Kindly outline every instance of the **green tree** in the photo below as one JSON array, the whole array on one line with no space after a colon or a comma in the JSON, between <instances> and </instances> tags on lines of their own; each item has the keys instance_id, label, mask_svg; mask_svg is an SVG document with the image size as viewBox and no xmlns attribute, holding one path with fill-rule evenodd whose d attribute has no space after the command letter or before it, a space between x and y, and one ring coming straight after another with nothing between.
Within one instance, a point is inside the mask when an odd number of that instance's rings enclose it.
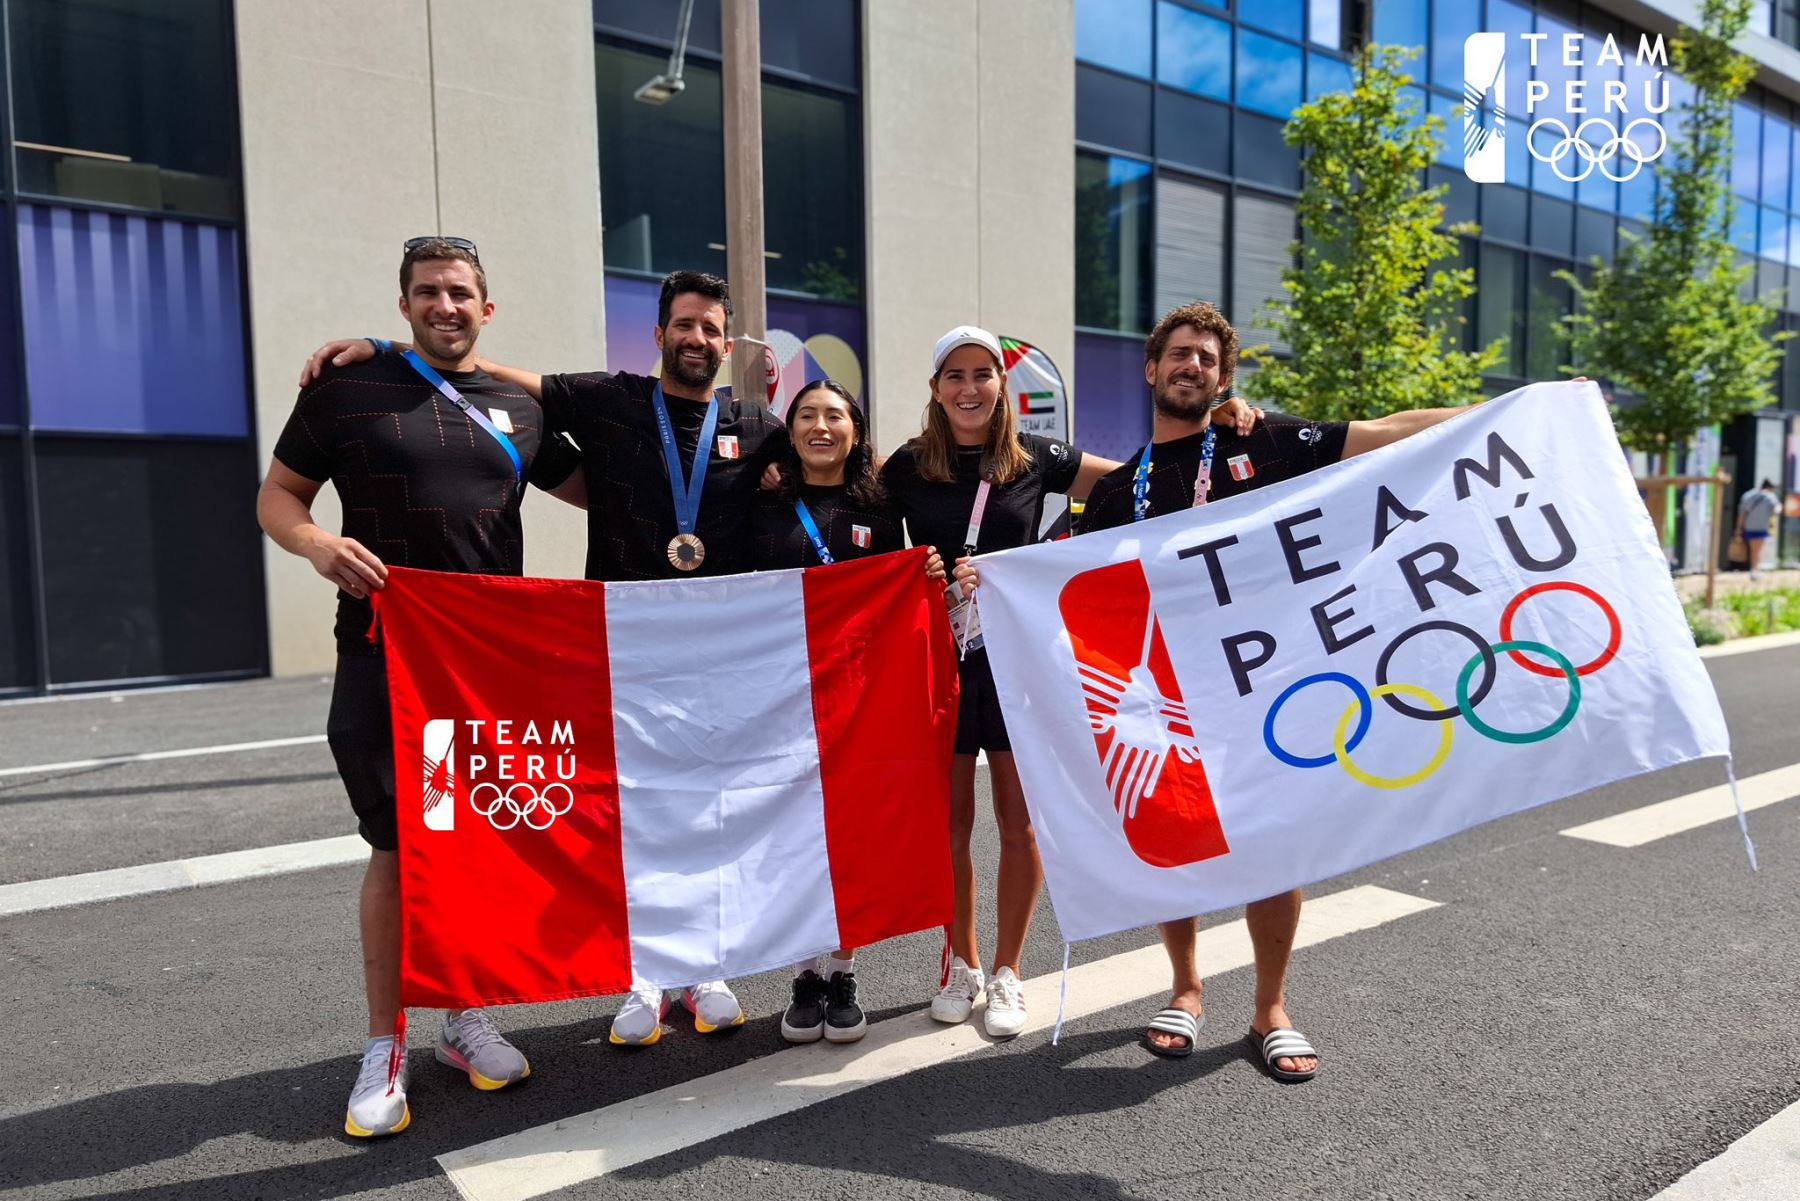
<instances>
[{"instance_id":1,"label":"green tree","mask_svg":"<svg viewBox=\"0 0 1800 1201\"><path fill-rule=\"evenodd\" d=\"M1643 400L1614 414L1622 441L1663 461L1703 427L1724 422L1774 401L1773 376L1789 333L1770 333L1777 313L1773 302L1746 298L1753 267L1739 264L1729 237L1735 203L1728 184L1732 159L1732 105L1755 73L1755 62L1729 46L1747 24L1750 0L1703 0L1701 29L1671 40L1672 67L1694 88L1693 102L1683 105L1681 128L1660 171L1661 183L1647 240L1626 233L1613 264L1595 260L1590 283L1565 272L1577 295L1576 312L1569 318L1572 362L1588 374L1607 376Z\"/></svg>"},{"instance_id":2,"label":"green tree","mask_svg":"<svg viewBox=\"0 0 1800 1201\"><path fill-rule=\"evenodd\" d=\"M1291 357L1278 357L1265 346L1245 352L1258 369L1244 381L1247 394L1285 411L1327 421L1369 418L1400 410L1469 402L1479 398L1481 375L1501 360L1504 339L1473 352L1461 350L1462 302L1474 292L1473 271L1460 265L1458 237L1478 231L1472 223L1444 227L1443 188L1425 189L1421 177L1438 152L1443 121L1434 115L1418 120L1417 103L1401 91L1411 80L1402 67L1414 51L1370 44L1358 55L1352 91L1327 94L1299 108L1284 129L1285 140L1305 153L1305 183L1297 206L1302 240L1293 248L1299 264L1283 271L1288 296L1269 303L1280 336L1292 347Z\"/></svg>"}]
</instances>

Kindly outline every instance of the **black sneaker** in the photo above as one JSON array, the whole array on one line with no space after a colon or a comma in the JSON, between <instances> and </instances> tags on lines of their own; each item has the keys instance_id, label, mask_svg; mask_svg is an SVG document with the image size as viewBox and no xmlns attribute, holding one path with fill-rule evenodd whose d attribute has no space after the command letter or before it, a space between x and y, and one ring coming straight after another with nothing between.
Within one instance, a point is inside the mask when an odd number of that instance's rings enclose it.
<instances>
[{"instance_id":1,"label":"black sneaker","mask_svg":"<svg viewBox=\"0 0 1800 1201\"><path fill-rule=\"evenodd\" d=\"M866 1032L866 1018L856 999L856 984L853 972L834 972L825 986L826 998L824 1013L824 1038L835 1043L848 1043L860 1040Z\"/></svg>"},{"instance_id":2,"label":"black sneaker","mask_svg":"<svg viewBox=\"0 0 1800 1201\"><path fill-rule=\"evenodd\" d=\"M809 969L793 980L793 1001L784 1013L781 1025L782 1036L787 1042L797 1044L817 1041L825 1034L827 1019L826 995L828 985L814 971ZM859 1022L862 1015L857 1011Z\"/></svg>"}]
</instances>

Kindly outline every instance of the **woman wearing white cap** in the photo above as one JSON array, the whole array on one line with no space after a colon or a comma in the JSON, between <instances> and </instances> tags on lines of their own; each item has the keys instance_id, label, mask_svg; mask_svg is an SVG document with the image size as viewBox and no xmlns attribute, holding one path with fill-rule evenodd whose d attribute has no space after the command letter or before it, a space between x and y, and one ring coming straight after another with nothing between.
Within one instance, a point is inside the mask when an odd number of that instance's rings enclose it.
<instances>
[{"instance_id":1,"label":"woman wearing white cap","mask_svg":"<svg viewBox=\"0 0 1800 1201\"><path fill-rule=\"evenodd\" d=\"M882 478L903 516L911 542L967 557L1035 542L1047 491L1085 497L1096 481L1119 464L1082 452L1067 443L1018 431L1015 410L1006 398L1004 358L997 337L982 328L960 325L939 339L934 350L930 400L921 434L896 451L883 468ZM932 1003L932 1017L951 1024L966 1021L985 986L987 1033L1010 1038L1024 1029L1026 1012L1018 964L1042 884L1042 869L987 658L976 630L965 633L963 618L970 611L960 605L952 617L963 645L960 708L952 771L952 851L956 909L949 935L949 968ZM973 822L976 754L987 751L1001 850L997 887L998 930L992 977L982 972L974 921L976 891L970 847ZM1251 412L1238 402L1239 411L1225 411L1224 419L1239 422Z\"/></svg>"}]
</instances>

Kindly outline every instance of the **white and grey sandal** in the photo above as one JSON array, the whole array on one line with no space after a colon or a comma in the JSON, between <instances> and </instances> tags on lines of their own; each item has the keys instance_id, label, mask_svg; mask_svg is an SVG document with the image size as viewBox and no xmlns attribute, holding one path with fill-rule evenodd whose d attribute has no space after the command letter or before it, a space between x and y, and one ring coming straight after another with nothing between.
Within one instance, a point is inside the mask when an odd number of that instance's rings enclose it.
<instances>
[{"instance_id":1,"label":"white and grey sandal","mask_svg":"<svg viewBox=\"0 0 1800 1201\"><path fill-rule=\"evenodd\" d=\"M1160 1056L1176 1058L1190 1056L1196 1043L1198 1031L1204 1023L1204 1014L1196 1015L1180 1008L1168 1008L1159 1012L1148 1024L1144 1041L1151 1052ZM1173 1046L1161 1046L1149 1037L1149 1032L1157 1032L1186 1040L1185 1045Z\"/></svg>"},{"instance_id":2,"label":"white and grey sandal","mask_svg":"<svg viewBox=\"0 0 1800 1201\"><path fill-rule=\"evenodd\" d=\"M1252 1028L1246 1038L1258 1052L1266 1069L1278 1080L1286 1082L1304 1082L1312 1079L1317 1074L1317 1067L1304 1071L1285 1070L1277 1066L1276 1061L1281 1058L1294 1059L1308 1057L1320 1059L1318 1052L1300 1032L1290 1027L1279 1027L1260 1035Z\"/></svg>"}]
</instances>

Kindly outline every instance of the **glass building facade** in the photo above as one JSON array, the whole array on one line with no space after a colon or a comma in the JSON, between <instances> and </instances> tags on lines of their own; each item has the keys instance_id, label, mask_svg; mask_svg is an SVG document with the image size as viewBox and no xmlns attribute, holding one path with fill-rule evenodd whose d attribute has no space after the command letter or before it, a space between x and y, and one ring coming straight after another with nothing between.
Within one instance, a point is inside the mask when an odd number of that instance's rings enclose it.
<instances>
[{"instance_id":1,"label":"glass building facade","mask_svg":"<svg viewBox=\"0 0 1800 1201\"><path fill-rule=\"evenodd\" d=\"M0 122L0 191L9 232L0 251L0 694L264 673L268 658L259 539L252 506L258 476L248 380L232 11L226 0L7 0L0 47L11 105Z\"/></svg>"},{"instance_id":2,"label":"glass building facade","mask_svg":"<svg viewBox=\"0 0 1800 1201\"><path fill-rule=\"evenodd\" d=\"M1527 153L1523 137L1508 137L1508 183L1475 185L1461 171L1460 125L1463 39L1479 30L1546 34L1549 46L1571 32L1636 48L1641 31L1596 5L1539 0L1275 0L1076 0L1077 428L1085 448L1117 458L1133 452L1149 435L1140 343L1155 315L1187 299L1211 299L1233 318L1245 346L1278 342L1264 315L1295 235L1294 202L1301 183L1300 157L1280 140L1281 125L1303 100L1349 85L1349 58L1367 28L1375 41L1418 50L1410 65L1419 112L1437 113L1450 123L1446 145L1427 182L1447 185L1447 219L1479 222L1481 232L1463 245L1479 289L1468 309L1467 345L1507 338L1506 358L1486 383L1490 396L1534 379L1557 378L1569 352L1559 318L1571 311L1572 295L1555 273L1614 256L1621 230L1641 229L1652 214L1660 172L1649 168L1624 185L1595 174L1579 183L1567 183ZM1796 110L1788 101L1753 86L1736 108L1732 181L1736 209L1731 233L1761 292L1783 292L1781 326L1800 329L1800 187L1795 187ZM1780 371L1778 405L1724 431L1724 464L1742 479L1784 470L1765 425L1800 411L1800 363L1790 354ZM1546 53L1534 71L1509 70L1507 111L1524 112L1527 80L1537 79L1559 96L1567 79L1580 78L1595 92L1611 79L1638 90L1659 67L1639 67L1628 50L1623 65L1565 67L1559 55ZM1756 17L1770 32L1793 31L1792 4L1781 2ZM1683 84L1674 81L1672 115L1683 103Z\"/></svg>"}]
</instances>

